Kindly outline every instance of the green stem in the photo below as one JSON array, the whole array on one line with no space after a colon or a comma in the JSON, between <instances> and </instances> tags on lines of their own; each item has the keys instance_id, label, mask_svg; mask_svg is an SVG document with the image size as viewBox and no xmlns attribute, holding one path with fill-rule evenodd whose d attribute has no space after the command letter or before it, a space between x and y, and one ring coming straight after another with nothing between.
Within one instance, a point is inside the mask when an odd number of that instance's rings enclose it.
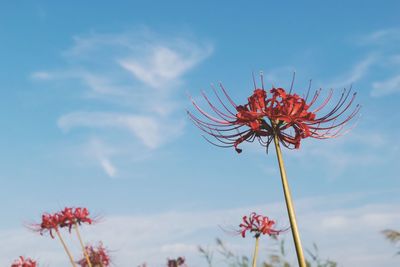
<instances>
[{"instance_id":1,"label":"green stem","mask_svg":"<svg viewBox=\"0 0 400 267\"><path fill-rule=\"evenodd\" d=\"M292 233L295 245L297 256L298 262L300 267L306 267L306 264L300 238L300 236L297 225L294 208L289 185L287 178L283 160L278 136L274 133L274 140L280 171L281 177L284 193L286 204L287 209L289 217Z\"/></svg>"},{"instance_id":2,"label":"green stem","mask_svg":"<svg viewBox=\"0 0 400 267\"><path fill-rule=\"evenodd\" d=\"M76 265L71 253L68 248L61 235L58 229L57 228L56 233L57 235L62 244L65 251L66 252L73 267L76 267Z\"/></svg>"},{"instance_id":3,"label":"green stem","mask_svg":"<svg viewBox=\"0 0 400 267\"><path fill-rule=\"evenodd\" d=\"M90 261L89 256L85 248L84 243L81 237L78 227L78 226L75 222L74 226L77 235L83 252L89 267L92 267L92 265Z\"/></svg>"},{"instance_id":4,"label":"green stem","mask_svg":"<svg viewBox=\"0 0 400 267\"><path fill-rule=\"evenodd\" d=\"M253 258L252 267L256 267L257 261L258 252L259 246L259 236L256 236L255 246L254 251Z\"/></svg>"}]
</instances>

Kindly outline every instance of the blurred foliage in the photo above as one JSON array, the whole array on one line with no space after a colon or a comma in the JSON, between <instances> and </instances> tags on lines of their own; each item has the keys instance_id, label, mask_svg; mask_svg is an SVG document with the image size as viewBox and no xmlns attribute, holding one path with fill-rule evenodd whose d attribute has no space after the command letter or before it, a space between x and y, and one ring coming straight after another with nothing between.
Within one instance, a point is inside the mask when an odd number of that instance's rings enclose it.
<instances>
[{"instance_id":1,"label":"blurred foliage","mask_svg":"<svg viewBox=\"0 0 400 267\"><path fill-rule=\"evenodd\" d=\"M383 229L382 233L386 238L387 239L394 244L399 247L400 247L400 232L394 230L388 229L384 230ZM395 254L400 255L400 250Z\"/></svg>"},{"instance_id":2,"label":"blurred foliage","mask_svg":"<svg viewBox=\"0 0 400 267\"><path fill-rule=\"evenodd\" d=\"M207 262L207 263L209 267L212 267L212 263L214 254L213 251L208 248L206 249L200 246L198 246L198 249L199 251L203 256ZM217 239L217 243L218 241L220 239Z\"/></svg>"},{"instance_id":3,"label":"blurred foliage","mask_svg":"<svg viewBox=\"0 0 400 267\"><path fill-rule=\"evenodd\" d=\"M279 241L274 237L276 245L272 250L272 253L267 260L265 260L258 264L258 266L267 267L294 267L298 265L291 263L287 260L287 256L285 246L285 241L283 240ZM223 261L227 264L228 267L251 267L251 260L249 257L242 255L238 255L233 252L225 245L221 239L217 238L216 243L217 246L216 251L223 257ZM328 260L321 259L319 255L319 251L317 245L313 243L313 250L306 250L309 256L306 262L308 267L338 267L337 263L328 259ZM198 246L199 251L206 260L209 267L213 267L214 252L208 248L206 249L200 246Z\"/></svg>"}]
</instances>

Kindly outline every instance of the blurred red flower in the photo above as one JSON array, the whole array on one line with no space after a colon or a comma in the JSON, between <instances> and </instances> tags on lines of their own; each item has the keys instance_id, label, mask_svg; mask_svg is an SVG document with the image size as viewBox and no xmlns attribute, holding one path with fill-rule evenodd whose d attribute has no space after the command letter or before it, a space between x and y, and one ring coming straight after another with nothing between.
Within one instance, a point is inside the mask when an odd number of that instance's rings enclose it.
<instances>
[{"instance_id":1,"label":"blurred red flower","mask_svg":"<svg viewBox=\"0 0 400 267\"><path fill-rule=\"evenodd\" d=\"M33 260L29 258L26 258L26 259L22 256L20 256L19 259L15 260L11 265L11 267L36 267L37 265L36 261Z\"/></svg>"},{"instance_id":2,"label":"blurred red flower","mask_svg":"<svg viewBox=\"0 0 400 267\"><path fill-rule=\"evenodd\" d=\"M107 251L104 247L101 241L97 247L90 246L86 246L85 249L91 263L93 267L105 267L110 266L111 261ZM87 267L89 266L85 257L84 255L83 258L77 262L81 267Z\"/></svg>"},{"instance_id":3,"label":"blurred red flower","mask_svg":"<svg viewBox=\"0 0 400 267\"><path fill-rule=\"evenodd\" d=\"M267 92L264 88L263 76L261 75L262 88L254 87L254 92L248 99L245 105L236 105L221 84L220 87L223 94L233 108L229 108L227 104L222 99L214 87L213 90L219 103L220 108L213 104L206 95L202 93L212 112L211 114L205 111L192 99L193 105L205 119L200 119L188 111L189 116L196 126L216 140L217 144L204 137L213 144L222 147L234 147L238 153L242 152L238 145L245 141L252 142L257 139L262 145L268 148L275 135L285 147L299 149L301 140L308 137L321 139L336 137L344 133L343 128L359 111L361 105L356 105L354 109L350 111L356 95L349 90L344 89L336 104L327 111L333 95L333 90L330 90L326 98L317 105L322 90L316 91L309 102L308 100L311 84L305 98L282 88L273 88ZM318 116L323 110L327 110L322 115Z\"/></svg>"},{"instance_id":4,"label":"blurred red flower","mask_svg":"<svg viewBox=\"0 0 400 267\"><path fill-rule=\"evenodd\" d=\"M69 227L69 232L75 224L79 225L85 223L92 224L93 220L89 217L89 213L87 208L71 208L66 207L62 211L51 214L49 213L44 213L42 216L42 220L40 224L34 224L31 228L36 231L38 231L42 236L45 232L49 232L50 236L54 239L53 231L58 231L59 228Z\"/></svg>"},{"instance_id":5,"label":"blurred red flower","mask_svg":"<svg viewBox=\"0 0 400 267\"><path fill-rule=\"evenodd\" d=\"M80 208L82 207L74 208L70 208L66 207L59 213L60 217L60 227L68 227L70 232L73 226L77 224L78 225L82 225L80 224L85 223L92 224L92 220L89 216L89 212L87 208Z\"/></svg>"},{"instance_id":6,"label":"blurred red flower","mask_svg":"<svg viewBox=\"0 0 400 267\"><path fill-rule=\"evenodd\" d=\"M57 213L53 214L45 213L42 216L42 220L40 224L37 224L33 226L33 228L34 230L39 232L42 236L45 232L49 232L51 238L54 238L53 231L58 231L59 226L60 222L60 215Z\"/></svg>"},{"instance_id":7,"label":"blurred red flower","mask_svg":"<svg viewBox=\"0 0 400 267\"><path fill-rule=\"evenodd\" d=\"M176 259L168 259L167 263L167 267L173 267L186 266L185 262L185 258L183 257L179 257Z\"/></svg>"},{"instance_id":8,"label":"blurred red flower","mask_svg":"<svg viewBox=\"0 0 400 267\"><path fill-rule=\"evenodd\" d=\"M239 232L242 236L244 238L246 234L246 232L254 233L254 237L259 237L261 235L266 235L266 234L270 236L275 235L279 235L280 233L285 231L286 230L281 230L273 229L274 224L275 226L275 221L269 219L268 217L256 214L257 213L253 212L248 216L244 216L242 220L244 221L238 226L242 229L240 229Z\"/></svg>"}]
</instances>

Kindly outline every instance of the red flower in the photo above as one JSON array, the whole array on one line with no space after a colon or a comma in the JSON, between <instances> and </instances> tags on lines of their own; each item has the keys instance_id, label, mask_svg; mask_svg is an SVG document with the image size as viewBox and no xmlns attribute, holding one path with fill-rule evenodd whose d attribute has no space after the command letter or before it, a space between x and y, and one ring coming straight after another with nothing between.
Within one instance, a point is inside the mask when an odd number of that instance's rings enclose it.
<instances>
[{"instance_id":1,"label":"red flower","mask_svg":"<svg viewBox=\"0 0 400 267\"><path fill-rule=\"evenodd\" d=\"M98 246L96 247L90 246L86 246L85 249L87 254L88 254L90 262L91 263L93 267L105 267L110 266L111 261L107 250L104 248L102 243L100 242ZM81 267L88 267L88 264L84 255L83 258L77 262Z\"/></svg>"},{"instance_id":2,"label":"red flower","mask_svg":"<svg viewBox=\"0 0 400 267\"><path fill-rule=\"evenodd\" d=\"M59 228L69 227L69 232L75 224L81 225L79 224L85 223L92 224L93 220L89 217L89 213L87 208L70 208L66 207L61 212L53 213L54 214L44 213L42 216L42 223L33 225L33 230L38 231L42 236L44 232L49 232L51 237L54 238L53 231L58 231Z\"/></svg>"},{"instance_id":3,"label":"red flower","mask_svg":"<svg viewBox=\"0 0 400 267\"><path fill-rule=\"evenodd\" d=\"M184 266L185 262L185 258L181 257L176 258L178 259L168 259L167 263L167 267L173 267L186 266L185 264Z\"/></svg>"},{"instance_id":4,"label":"red flower","mask_svg":"<svg viewBox=\"0 0 400 267\"><path fill-rule=\"evenodd\" d=\"M220 87L223 93L230 104L235 110L229 109L225 103L224 103L214 87L213 89L218 100L221 105L223 110L219 109L209 101L208 97L203 92L203 96L215 115L210 115L198 106L192 98L192 102L195 107L207 120L201 120L188 111L188 114L190 118L201 130L215 138L220 144L216 144L205 137L208 142L220 147L234 147L239 154L242 151L236 146L245 141L253 142L256 138L262 143L264 142L264 138L271 141L271 130L264 120L263 121L264 114L261 109L264 102L258 102L257 98L263 95L265 91L260 89L256 90L254 95L249 98L249 104L243 105L236 105L227 93L221 83Z\"/></svg>"},{"instance_id":5,"label":"red flower","mask_svg":"<svg viewBox=\"0 0 400 267\"><path fill-rule=\"evenodd\" d=\"M20 256L19 259L15 260L11 265L11 267L36 267L37 265L36 261L33 260L29 258L26 258L26 259L22 256Z\"/></svg>"},{"instance_id":6,"label":"red flower","mask_svg":"<svg viewBox=\"0 0 400 267\"><path fill-rule=\"evenodd\" d=\"M311 110L320 95L321 90L316 92L311 100L307 103L307 96L305 99L296 94L287 93L283 88L274 88L270 90L272 95L265 111L273 127L275 133L283 145L289 148L299 148L301 139L309 137L320 139L324 139L336 137L343 133L342 131L346 123L350 121L359 111L361 105L358 105L341 120L340 118L351 106L355 98L356 93L351 94L351 90L344 89L338 101L334 107L323 115L317 118L317 113L325 108L333 97L333 90L331 90L325 100L317 107Z\"/></svg>"},{"instance_id":7,"label":"red flower","mask_svg":"<svg viewBox=\"0 0 400 267\"><path fill-rule=\"evenodd\" d=\"M42 216L42 221L40 224L36 225L34 225L34 230L38 231L42 236L45 232L49 232L51 238L54 238L53 231L58 231L59 225L61 220L59 214L55 213L55 214L44 213Z\"/></svg>"},{"instance_id":8,"label":"red flower","mask_svg":"<svg viewBox=\"0 0 400 267\"><path fill-rule=\"evenodd\" d=\"M269 219L268 217L256 214L254 211L253 213L251 213L249 217L247 216L243 216L243 222L238 226L241 228L239 231L244 239L245 236L247 231L251 232L249 233L254 233L255 237L260 237L258 236L268 234L269 236L273 235L277 235L286 230L278 230L271 228L275 225L275 221Z\"/></svg>"},{"instance_id":9,"label":"red flower","mask_svg":"<svg viewBox=\"0 0 400 267\"><path fill-rule=\"evenodd\" d=\"M60 217L60 220L59 225L61 228L66 227L68 227L70 231L75 222L75 219L72 208L65 207L62 211L58 213Z\"/></svg>"},{"instance_id":10,"label":"red flower","mask_svg":"<svg viewBox=\"0 0 400 267\"><path fill-rule=\"evenodd\" d=\"M65 207L59 214L61 218L60 227L68 227L70 232L72 227L76 224L80 225L84 223L92 224L92 220L89 216L89 212L87 208L80 208L82 207L75 208L71 208Z\"/></svg>"},{"instance_id":11,"label":"red flower","mask_svg":"<svg viewBox=\"0 0 400 267\"><path fill-rule=\"evenodd\" d=\"M268 147L275 135L284 146L290 148L299 148L301 139L309 137L320 139L330 138L339 136L347 123L358 113L360 106L356 106L352 111L348 111L354 101L356 93L351 94L351 90L343 90L342 95L332 109L325 111L323 116L316 115L326 109L333 96L332 89L326 98L318 106L314 108L322 90L317 90L309 102L308 95L304 98L296 94L288 93L282 88L272 88L269 92L265 91L262 80L262 88L256 88L245 105L236 105L227 93L224 87L220 85L221 90L234 110L224 103L216 90L213 89L220 105L220 109L210 102L207 96L203 93L204 97L212 111L213 116L202 109L192 100L193 105L206 118L202 121L190 112L188 114L192 121L203 131L217 140L219 144L206 140L219 147L234 147L240 154L239 144L245 141L252 142L256 139L264 146Z\"/></svg>"},{"instance_id":12,"label":"red flower","mask_svg":"<svg viewBox=\"0 0 400 267\"><path fill-rule=\"evenodd\" d=\"M79 225L82 223L86 223L90 224L92 223L92 219L89 218L89 212L87 208L76 208L74 212L74 214L76 221Z\"/></svg>"}]
</instances>

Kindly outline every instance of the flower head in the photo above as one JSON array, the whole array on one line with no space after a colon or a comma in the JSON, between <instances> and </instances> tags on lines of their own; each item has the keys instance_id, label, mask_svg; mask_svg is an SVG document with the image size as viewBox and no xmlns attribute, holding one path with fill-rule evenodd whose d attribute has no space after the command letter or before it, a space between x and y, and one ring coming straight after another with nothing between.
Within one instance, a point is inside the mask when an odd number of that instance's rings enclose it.
<instances>
[{"instance_id":1,"label":"flower head","mask_svg":"<svg viewBox=\"0 0 400 267\"><path fill-rule=\"evenodd\" d=\"M111 261L107 250L104 248L102 243L100 242L98 246L96 247L90 246L86 246L85 248L86 252L89 257L90 263L91 263L93 267L105 267L110 266ZM77 262L81 267L88 267L88 264L84 255L83 258Z\"/></svg>"},{"instance_id":2,"label":"flower head","mask_svg":"<svg viewBox=\"0 0 400 267\"><path fill-rule=\"evenodd\" d=\"M79 225L85 223L92 224L93 220L89 217L89 213L87 208L71 208L65 207L62 211L51 214L49 213L44 213L42 216L42 220L40 224L34 224L32 228L37 231L42 235L48 231L50 235L53 239L54 237L53 232L57 232L61 228L68 227L70 232L74 225Z\"/></svg>"},{"instance_id":3,"label":"flower head","mask_svg":"<svg viewBox=\"0 0 400 267\"><path fill-rule=\"evenodd\" d=\"M11 267L36 267L37 265L36 261L33 260L29 258L25 258L22 256L21 256L11 264Z\"/></svg>"},{"instance_id":4,"label":"flower head","mask_svg":"<svg viewBox=\"0 0 400 267\"><path fill-rule=\"evenodd\" d=\"M185 258L183 257L179 257L176 259L168 259L167 264L168 267L175 267L182 266L186 266L185 263Z\"/></svg>"},{"instance_id":5,"label":"flower head","mask_svg":"<svg viewBox=\"0 0 400 267\"><path fill-rule=\"evenodd\" d=\"M197 127L215 139L218 143L205 139L213 144L222 147L234 147L239 154L242 150L237 146L245 141L250 142L257 140L267 148L275 136L285 147L298 149L302 139L310 137L318 139L325 139L339 136L345 133L344 129L347 123L358 113L361 106L357 105L350 111L356 95L349 90L344 89L336 104L331 109L327 109L334 95L331 89L325 99L319 101L321 90L316 91L308 101L311 84L305 97L292 93L292 89L288 92L283 88L272 88L266 92L264 88L263 77L261 73L262 88L257 88L255 84L253 94L247 99L247 103L243 105L237 105L227 93L224 87L220 85L221 91L229 103L225 103L215 88L213 90L218 101L220 108L213 104L203 92L203 96L210 107L211 113L205 111L192 99L193 105L205 119L200 119L190 112L187 113Z\"/></svg>"},{"instance_id":6,"label":"flower head","mask_svg":"<svg viewBox=\"0 0 400 267\"><path fill-rule=\"evenodd\" d=\"M42 220L40 224L38 224L34 225L34 230L38 231L41 235L42 235L48 231L52 239L54 236L53 232L55 231L57 232L59 228L60 222L61 222L60 215L57 213L53 214L45 213L42 216Z\"/></svg>"},{"instance_id":7,"label":"flower head","mask_svg":"<svg viewBox=\"0 0 400 267\"><path fill-rule=\"evenodd\" d=\"M71 229L74 225L80 225L83 223L92 224L92 220L89 216L89 212L87 208L80 208L82 207L75 208L71 208L65 207L59 214L61 218L60 227L68 227L70 231Z\"/></svg>"},{"instance_id":8,"label":"flower head","mask_svg":"<svg viewBox=\"0 0 400 267\"><path fill-rule=\"evenodd\" d=\"M239 231L243 238L245 237L247 231L248 232L253 233L255 237L259 237L261 235L266 235L266 234L270 236L277 235L286 230L281 230L273 229L274 224L275 226L275 221L269 219L268 217L256 214L255 211L248 216L243 216L242 220L244 221L239 225L240 229Z\"/></svg>"}]
</instances>

